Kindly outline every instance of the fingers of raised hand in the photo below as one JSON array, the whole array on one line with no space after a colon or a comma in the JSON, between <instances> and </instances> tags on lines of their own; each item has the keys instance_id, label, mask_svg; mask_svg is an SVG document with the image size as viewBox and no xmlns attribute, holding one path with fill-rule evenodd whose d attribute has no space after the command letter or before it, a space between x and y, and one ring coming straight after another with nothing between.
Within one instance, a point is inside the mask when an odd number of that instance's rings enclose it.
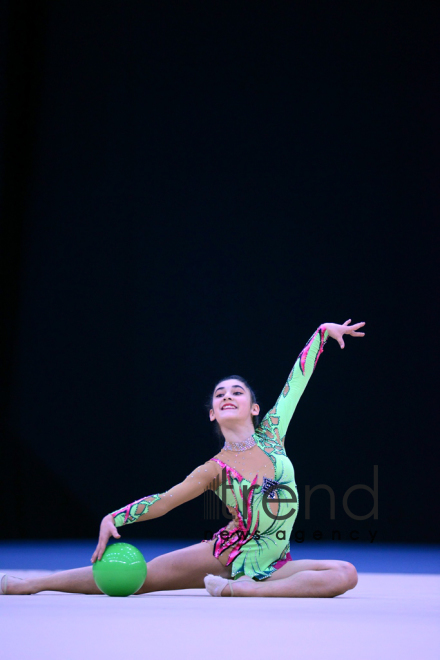
<instances>
[{"instance_id":1,"label":"fingers of raised hand","mask_svg":"<svg viewBox=\"0 0 440 660\"><path fill-rule=\"evenodd\" d=\"M365 322L359 322L361 323L354 324L350 329L350 334L353 336L363 336L366 334L363 332L357 332L357 330L365 325Z\"/></svg>"},{"instance_id":2,"label":"fingers of raised hand","mask_svg":"<svg viewBox=\"0 0 440 660\"><path fill-rule=\"evenodd\" d=\"M342 323L342 327L346 327L347 328L343 330L343 334L349 334L352 336L364 336L365 333L361 332L356 332L357 330L365 325L365 322L362 322L354 324L351 326L347 326L349 325L347 324L351 322L351 318L343 324Z\"/></svg>"}]
</instances>

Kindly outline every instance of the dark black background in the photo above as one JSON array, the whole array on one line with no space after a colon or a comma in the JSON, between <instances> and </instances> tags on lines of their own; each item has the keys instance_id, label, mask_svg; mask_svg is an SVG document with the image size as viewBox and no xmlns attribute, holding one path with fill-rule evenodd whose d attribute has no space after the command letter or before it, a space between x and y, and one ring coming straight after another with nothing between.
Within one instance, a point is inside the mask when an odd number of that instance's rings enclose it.
<instances>
[{"instance_id":1,"label":"dark black background","mask_svg":"<svg viewBox=\"0 0 440 660\"><path fill-rule=\"evenodd\" d=\"M264 412L272 406L302 346L321 322L366 321L366 339L347 339L344 352L330 339L291 424L285 445L296 469L301 507L295 530L322 530L326 539L337 528L345 540L354 528L364 542L375 529L378 541L438 542L437 313L436 273L439 199L439 4L432 2L143 2L30 2L15 0L2 6L2 282L3 288L1 496L1 538L95 537L102 516L134 499L169 488L218 451L203 404L215 381L231 372L242 374L255 386ZM202 538L204 530L221 526L203 521L203 498L196 499L165 517L130 529L130 536ZM379 470L379 518L354 522L342 509L343 493L354 484L373 485L373 465ZM314 493L310 521L304 521L304 487L329 484L336 495L336 521L330 521L327 493ZM368 513L372 495L359 490L349 498L353 513Z\"/></svg>"}]
</instances>

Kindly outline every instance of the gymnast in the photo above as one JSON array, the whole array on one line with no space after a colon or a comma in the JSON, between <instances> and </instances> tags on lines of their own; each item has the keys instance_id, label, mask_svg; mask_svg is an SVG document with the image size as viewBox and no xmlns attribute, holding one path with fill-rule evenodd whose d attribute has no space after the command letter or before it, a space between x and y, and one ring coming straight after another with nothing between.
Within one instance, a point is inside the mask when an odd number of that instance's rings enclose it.
<instances>
[{"instance_id":1,"label":"gymnast","mask_svg":"<svg viewBox=\"0 0 440 660\"><path fill-rule=\"evenodd\" d=\"M343 324L324 323L317 329L301 352L274 407L258 422L259 408L253 391L244 379L238 376L231 376L217 383L212 394L209 418L216 425L224 440L224 445L220 452L191 472L184 481L164 492L144 497L104 517L101 523L98 543L91 559L92 563L101 559L110 537L119 538L118 528L133 523L152 519L164 515L176 507L209 490L220 497L231 515L231 521L210 539L158 557L149 562L146 580L137 595L166 590L205 588L213 596L234 597L336 597L357 586L357 571L350 562L331 560L291 559L289 539L298 509L298 499L293 466L285 451L285 435L296 406L314 370L328 337L332 337L344 348L344 335L365 336L359 330L365 323L350 324L351 318ZM101 594L93 579L92 566L53 573L49 576L22 580L8 575L0 575L0 595L34 594L45 590L87 594Z\"/></svg>"}]
</instances>

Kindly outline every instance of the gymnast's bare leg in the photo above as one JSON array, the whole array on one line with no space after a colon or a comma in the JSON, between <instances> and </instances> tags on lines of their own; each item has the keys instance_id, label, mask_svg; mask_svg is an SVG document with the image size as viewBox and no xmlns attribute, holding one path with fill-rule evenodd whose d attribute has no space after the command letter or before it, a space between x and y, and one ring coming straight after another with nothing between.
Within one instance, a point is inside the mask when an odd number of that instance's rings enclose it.
<instances>
[{"instance_id":1,"label":"gymnast's bare leg","mask_svg":"<svg viewBox=\"0 0 440 660\"><path fill-rule=\"evenodd\" d=\"M353 565L347 562L330 560L296 560L283 566L267 579L262 581L236 580L233 584L234 596L251 597L332 597L340 595L355 587L357 583L357 573ZM158 557L149 562L147 577L137 595L159 591L198 588L204 588L204 578L208 573L228 579L230 575L230 567L226 567L212 555L211 544L200 543ZM20 580L8 577L7 595L34 594L43 591L56 591L97 595L101 593L94 582L91 566L56 573L45 577ZM230 588L228 583L222 591L222 596L231 596Z\"/></svg>"},{"instance_id":2,"label":"gymnast's bare leg","mask_svg":"<svg viewBox=\"0 0 440 660\"><path fill-rule=\"evenodd\" d=\"M287 597L310 598L326 598L338 596L355 587L358 581L357 573L355 567L349 562L333 560L299 560L289 562L273 573L269 578L259 581L240 578L233 582L233 595L247 597ZM230 584L226 582L220 596L231 596Z\"/></svg>"},{"instance_id":3,"label":"gymnast's bare leg","mask_svg":"<svg viewBox=\"0 0 440 660\"><path fill-rule=\"evenodd\" d=\"M225 567L212 553L211 543L199 543L188 547L159 556L147 563L147 576L145 582L137 594L143 594L156 591L199 588L204 590L204 577L209 573L226 578L230 578L230 567ZM58 591L71 593L94 594L102 594L94 582L92 571L92 566L59 572L43 577L21 580L8 576L7 581L7 595L15 595L33 594L43 591Z\"/></svg>"}]
</instances>

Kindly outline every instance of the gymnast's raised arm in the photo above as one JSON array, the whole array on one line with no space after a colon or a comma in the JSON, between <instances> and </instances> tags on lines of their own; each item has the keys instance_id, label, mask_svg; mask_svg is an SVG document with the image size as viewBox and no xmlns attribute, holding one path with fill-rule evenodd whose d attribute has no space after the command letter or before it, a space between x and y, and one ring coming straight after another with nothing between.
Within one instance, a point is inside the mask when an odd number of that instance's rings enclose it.
<instances>
[{"instance_id":1,"label":"gymnast's raised arm","mask_svg":"<svg viewBox=\"0 0 440 660\"><path fill-rule=\"evenodd\" d=\"M329 336L337 340L341 348L345 346L343 338L344 333L357 337L364 336L363 332L356 331L366 324L362 322L349 326L351 318L343 324L325 323L319 326L299 355L289 375L285 385L275 405L267 414L263 420L262 425L263 430L271 436L276 438L284 446L285 435L289 424L301 396L315 368L320 355Z\"/></svg>"}]
</instances>

